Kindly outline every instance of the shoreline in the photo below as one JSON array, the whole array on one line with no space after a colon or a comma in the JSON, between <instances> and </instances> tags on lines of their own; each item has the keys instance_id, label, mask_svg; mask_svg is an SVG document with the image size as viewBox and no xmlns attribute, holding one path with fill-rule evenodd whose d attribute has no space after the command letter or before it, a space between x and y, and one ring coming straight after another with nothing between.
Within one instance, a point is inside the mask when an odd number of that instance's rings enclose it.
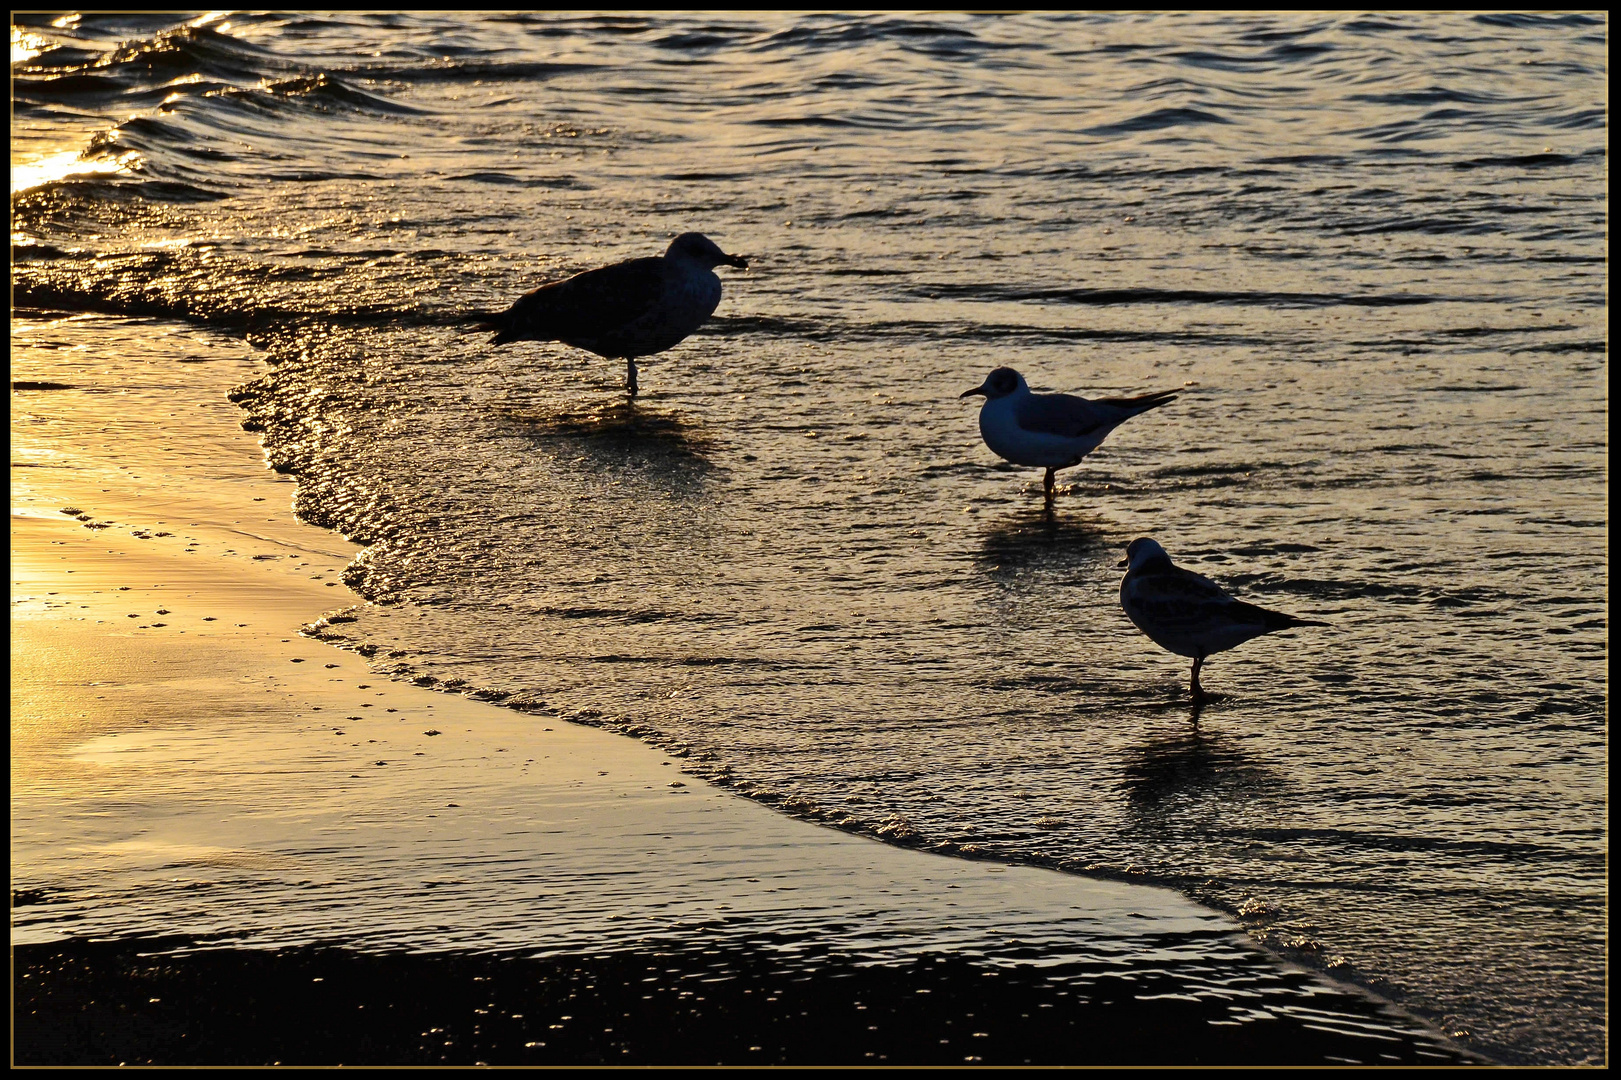
<instances>
[{"instance_id":1,"label":"shoreline","mask_svg":"<svg viewBox=\"0 0 1621 1080\"><path fill-rule=\"evenodd\" d=\"M1475 1061L1389 1004L1266 955L1233 921L1166 889L915 851L792 818L683 772L680 763L629 737L393 681L359 656L300 635L299 628L356 601L337 577L358 548L277 508L291 481L271 473L223 392L260 364L240 342L155 321L81 316L25 324L93 348L115 330L130 339L116 363L63 367L63 349L14 344L14 374L41 389L13 389L14 471L12 511L13 943L19 1005L15 1061L43 1061L59 1051L115 1060L332 1063L365 1030L355 1062L744 1061L1057 1062ZM457 1046L421 1044L410 988L435 970L467 992L435 1013ZM569 1005L595 1035L537 1039L535 1000L583 979L597 989ZM332 979L356 969L342 1009L317 1015L290 994L261 999L251 988ZM499 981L504 1033L479 1040L478 986ZM848 985L894 1019L870 1047L844 989ZM748 1044L729 1017L812 1028ZM624 997L631 966L657 954L648 997ZM1070 1014L1045 1043L1025 1028L1035 1008ZM403 1027L359 1022L365 1004L413 1014ZM286 1040L281 1054L242 1033L259 1016ZM632 1046L612 1018L645 1002ZM707 1021L680 988L707 976ZM984 980L1015 975L1025 990L984 996ZM952 1008L918 1013L923 992ZM766 993L785 979L814 988ZM959 1037L974 1018L993 1030Z\"/></svg>"}]
</instances>

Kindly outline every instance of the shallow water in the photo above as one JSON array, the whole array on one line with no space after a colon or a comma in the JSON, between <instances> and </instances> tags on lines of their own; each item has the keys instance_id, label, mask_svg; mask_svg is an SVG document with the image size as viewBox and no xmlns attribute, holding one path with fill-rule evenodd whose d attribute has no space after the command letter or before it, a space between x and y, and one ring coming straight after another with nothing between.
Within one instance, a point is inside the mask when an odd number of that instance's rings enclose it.
<instances>
[{"instance_id":1,"label":"shallow water","mask_svg":"<svg viewBox=\"0 0 1621 1080\"><path fill-rule=\"evenodd\" d=\"M88 17L27 27L14 71L14 293L19 306L194 319L264 347L272 370L236 393L276 468L298 475L297 512L367 545L347 579L370 603L336 632L396 672L643 736L739 791L803 815L934 849L1166 881L1242 917L1272 946L1416 1006L1508 1061L1600 1061L1604 1016L1607 22L1589 16L486 17L409 16ZM688 228L750 258L703 331L642 367L643 398L626 403L620 366L556 344L491 347L460 324L548 279L618 258L651 254ZM1255 602L1332 623L1250 643L1206 666L1214 703L1190 717L1184 661L1156 649L1119 612L1117 561L1138 534ZM1036 388L1101 396L1183 387L1177 402L1126 423L1064 482L1055 515L1041 513L1040 471L1003 466L980 442L968 390L998 363L1019 368Z\"/></svg>"}]
</instances>

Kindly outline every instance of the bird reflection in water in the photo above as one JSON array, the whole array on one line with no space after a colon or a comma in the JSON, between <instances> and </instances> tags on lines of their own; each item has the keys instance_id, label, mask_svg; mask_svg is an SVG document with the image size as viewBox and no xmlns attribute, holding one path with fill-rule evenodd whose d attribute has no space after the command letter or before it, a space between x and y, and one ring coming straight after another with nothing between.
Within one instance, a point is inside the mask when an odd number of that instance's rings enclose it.
<instances>
[{"instance_id":1,"label":"bird reflection in water","mask_svg":"<svg viewBox=\"0 0 1621 1080\"><path fill-rule=\"evenodd\" d=\"M982 535L980 561L987 571L1014 573L1025 570L1080 570L1094 567L1108 559L1114 541L1107 537L1103 524L1067 516L1059 517L1050 508L1042 509L1022 509L995 523Z\"/></svg>"},{"instance_id":2,"label":"bird reflection in water","mask_svg":"<svg viewBox=\"0 0 1621 1080\"><path fill-rule=\"evenodd\" d=\"M550 411L510 408L503 410L506 421L534 441L537 448L560 449L564 447L607 469L648 469L674 480L699 480L718 469L711 457L715 444L702 427L675 413L640 405L635 400L624 399L590 408Z\"/></svg>"},{"instance_id":3,"label":"bird reflection in water","mask_svg":"<svg viewBox=\"0 0 1621 1080\"><path fill-rule=\"evenodd\" d=\"M1239 796L1247 798L1278 788L1283 782L1270 768L1257 762L1225 737L1201 731L1197 726L1199 707L1192 709L1194 725L1152 739L1126 752L1123 785L1133 806L1140 811L1151 811L1180 796Z\"/></svg>"}]
</instances>

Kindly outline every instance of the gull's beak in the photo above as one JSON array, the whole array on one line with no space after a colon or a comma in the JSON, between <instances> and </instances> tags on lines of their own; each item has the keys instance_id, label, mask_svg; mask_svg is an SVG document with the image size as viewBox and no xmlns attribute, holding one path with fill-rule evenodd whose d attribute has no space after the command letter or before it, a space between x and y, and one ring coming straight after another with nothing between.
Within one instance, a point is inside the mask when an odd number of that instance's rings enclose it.
<instances>
[{"instance_id":1,"label":"gull's beak","mask_svg":"<svg viewBox=\"0 0 1621 1080\"><path fill-rule=\"evenodd\" d=\"M988 395L984 383L972 389L966 391L959 395L959 399L974 395Z\"/></svg>"},{"instance_id":2,"label":"gull's beak","mask_svg":"<svg viewBox=\"0 0 1621 1080\"><path fill-rule=\"evenodd\" d=\"M748 269L748 264L746 258L742 256L732 255L726 255L725 260L726 264L741 269Z\"/></svg>"},{"instance_id":3,"label":"gull's beak","mask_svg":"<svg viewBox=\"0 0 1621 1080\"><path fill-rule=\"evenodd\" d=\"M1119 561L1115 566L1117 568L1129 568L1129 556Z\"/></svg>"}]
</instances>

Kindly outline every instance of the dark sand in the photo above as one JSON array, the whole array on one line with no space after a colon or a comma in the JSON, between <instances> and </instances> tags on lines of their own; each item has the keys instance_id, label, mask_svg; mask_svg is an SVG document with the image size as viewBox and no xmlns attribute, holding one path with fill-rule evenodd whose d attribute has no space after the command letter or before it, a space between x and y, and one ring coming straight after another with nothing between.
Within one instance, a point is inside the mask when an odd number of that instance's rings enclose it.
<instances>
[{"instance_id":1,"label":"dark sand","mask_svg":"<svg viewBox=\"0 0 1621 1080\"><path fill-rule=\"evenodd\" d=\"M195 950L192 942L155 940L26 946L16 950L15 1064L1094 1064L1444 1064L1471 1060L1402 1023L1394 1011L1354 994L1325 994L1305 972L1280 972L1254 954L1199 972L1226 981L1236 993L1231 1000L1190 996L1178 973L1123 977L1089 964L1042 967L936 953L893 965L863 964L809 945L791 956L777 948L649 942L631 952L554 956L368 953L338 948ZM1264 993L1271 1007L1258 1016L1242 1002L1245 991Z\"/></svg>"}]
</instances>

